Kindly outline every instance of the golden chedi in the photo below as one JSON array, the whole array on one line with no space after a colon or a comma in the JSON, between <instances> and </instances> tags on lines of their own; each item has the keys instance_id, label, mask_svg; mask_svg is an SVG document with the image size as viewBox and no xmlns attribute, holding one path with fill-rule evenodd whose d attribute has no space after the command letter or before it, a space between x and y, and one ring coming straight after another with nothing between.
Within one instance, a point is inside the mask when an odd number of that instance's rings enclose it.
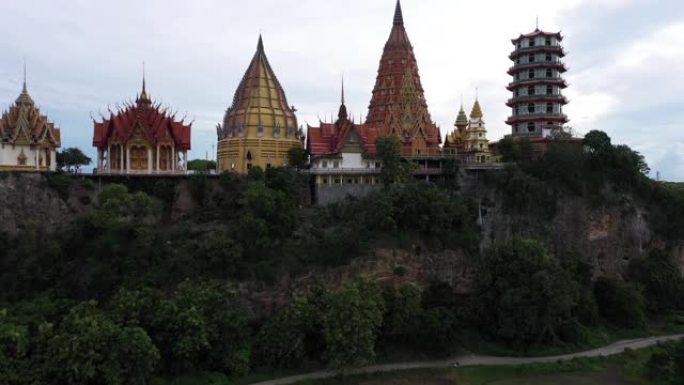
<instances>
[{"instance_id":1,"label":"golden chedi","mask_svg":"<svg viewBox=\"0 0 684 385\"><path fill-rule=\"evenodd\" d=\"M302 135L298 127L294 107L289 106L283 89L269 63L264 50L263 42L260 35L256 52L235 93L232 105L227 109L223 123L217 127L218 144L217 167L219 172L232 171L245 174L253 167L259 166L263 169L287 165L289 150L294 147L302 147Z\"/></svg>"}]
</instances>

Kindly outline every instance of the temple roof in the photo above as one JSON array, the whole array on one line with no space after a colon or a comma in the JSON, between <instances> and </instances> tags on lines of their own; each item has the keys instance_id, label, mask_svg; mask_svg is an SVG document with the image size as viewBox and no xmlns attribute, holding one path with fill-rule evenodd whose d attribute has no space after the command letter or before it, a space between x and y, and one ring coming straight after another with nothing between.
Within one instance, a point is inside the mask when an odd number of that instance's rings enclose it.
<instances>
[{"instance_id":1,"label":"temple roof","mask_svg":"<svg viewBox=\"0 0 684 385\"><path fill-rule=\"evenodd\" d=\"M455 122L455 126L458 127L464 127L468 125L468 118L463 107L463 105L461 105L459 112L459 113Z\"/></svg>"},{"instance_id":2,"label":"temple roof","mask_svg":"<svg viewBox=\"0 0 684 385\"><path fill-rule=\"evenodd\" d=\"M369 111L365 124L377 128L380 134L395 134L406 144L410 144L419 137L426 147L438 148L441 141L439 130L432 120L428 111L423 89L420 79L417 62L408 36L404 26L401 4L397 0L393 21L392 30L385 46L379 66L377 77L369 107Z\"/></svg>"},{"instance_id":3,"label":"temple roof","mask_svg":"<svg viewBox=\"0 0 684 385\"><path fill-rule=\"evenodd\" d=\"M297 137L297 121L294 108L288 105L285 93L276 76L266 56L262 37L259 36L257 49L234 95L232 104L225 113L223 124L217 128L218 140L233 136L258 137L264 136L274 138Z\"/></svg>"},{"instance_id":4,"label":"temple roof","mask_svg":"<svg viewBox=\"0 0 684 385\"><path fill-rule=\"evenodd\" d=\"M541 30L537 28L533 32L526 34L520 34L520 36L514 39L512 39L512 41L515 45L519 41L524 38L533 38L538 36L542 36L555 37L560 41L562 41L563 37L560 32L546 32Z\"/></svg>"},{"instance_id":5,"label":"temple roof","mask_svg":"<svg viewBox=\"0 0 684 385\"><path fill-rule=\"evenodd\" d=\"M477 101L477 98L473 106L470 116L472 118L483 118L483 113L478 99Z\"/></svg>"},{"instance_id":6,"label":"temple roof","mask_svg":"<svg viewBox=\"0 0 684 385\"><path fill-rule=\"evenodd\" d=\"M376 129L363 124L355 124L348 120L339 120L334 123L320 123L319 127L307 126L307 142L306 147L308 152L314 157L327 155L332 156L340 155L345 145L351 142L357 143L365 154L372 155L376 155L376 141L378 134Z\"/></svg>"},{"instance_id":7,"label":"temple roof","mask_svg":"<svg viewBox=\"0 0 684 385\"><path fill-rule=\"evenodd\" d=\"M61 146L61 132L59 128L56 128L52 122L48 121L47 116L41 115L40 111L34 102L28 91L26 81L24 80L22 91L13 104L8 110L4 112L0 118L0 140L5 143L17 144L21 143L28 144L35 144L47 142L57 147Z\"/></svg>"},{"instance_id":8,"label":"temple roof","mask_svg":"<svg viewBox=\"0 0 684 385\"><path fill-rule=\"evenodd\" d=\"M164 140L169 139L173 140L177 151L188 151L191 147L191 131L192 123L186 125L183 120L178 121L166 108L162 108L159 104L154 104L146 89L144 78L141 94L137 95L135 103L126 104L115 112L110 111L110 115L108 119L103 118L101 122L94 121L94 127L93 146L103 149L107 147L112 139L124 144L133 139L140 139L153 146Z\"/></svg>"}]
</instances>

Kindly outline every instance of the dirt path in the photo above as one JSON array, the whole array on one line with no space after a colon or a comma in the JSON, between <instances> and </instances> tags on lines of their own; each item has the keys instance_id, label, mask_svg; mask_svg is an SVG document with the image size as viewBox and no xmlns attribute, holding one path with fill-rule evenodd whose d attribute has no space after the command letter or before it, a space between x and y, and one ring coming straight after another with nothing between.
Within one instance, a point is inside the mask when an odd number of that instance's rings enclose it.
<instances>
[{"instance_id":1,"label":"dirt path","mask_svg":"<svg viewBox=\"0 0 684 385\"><path fill-rule=\"evenodd\" d=\"M470 354L461 355L451 359L438 361L414 362L376 365L345 371L328 370L293 376L251 384L252 385L284 385L293 384L305 380L312 380L328 378L343 374L347 375L417 369L478 366L518 365L568 360L578 357L589 357L608 356L618 354L629 348L634 350L649 347L664 342L684 339L684 334L666 336L652 337L619 341L607 346L587 351L556 356L536 357L499 357Z\"/></svg>"}]
</instances>

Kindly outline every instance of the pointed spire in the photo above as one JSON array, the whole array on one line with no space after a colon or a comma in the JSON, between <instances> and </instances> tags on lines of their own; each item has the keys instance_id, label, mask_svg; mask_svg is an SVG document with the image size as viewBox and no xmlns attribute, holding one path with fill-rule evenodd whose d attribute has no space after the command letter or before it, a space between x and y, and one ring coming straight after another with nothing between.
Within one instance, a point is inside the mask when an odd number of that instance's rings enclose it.
<instances>
[{"instance_id":1,"label":"pointed spire","mask_svg":"<svg viewBox=\"0 0 684 385\"><path fill-rule=\"evenodd\" d=\"M145 63L143 60L142 67L142 94L146 94L146 84Z\"/></svg>"},{"instance_id":2,"label":"pointed spire","mask_svg":"<svg viewBox=\"0 0 684 385\"><path fill-rule=\"evenodd\" d=\"M341 105L345 105L345 101L344 86L344 76L342 73L341 86Z\"/></svg>"},{"instance_id":3,"label":"pointed spire","mask_svg":"<svg viewBox=\"0 0 684 385\"><path fill-rule=\"evenodd\" d=\"M22 92L27 93L27 72L26 59L24 56L23 71L23 88Z\"/></svg>"},{"instance_id":4,"label":"pointed spire","mask_svg":"<svg viewBox=\"0 0 684 385\"><path fill-rule=\"evenodd\" d=\"M401 8L400 0L397 0L394 17L394 25L402 26L404 25L402 9Z\"/></svg>"},{"instance_id":5,"label":"pointed spire","mask_svg":"<svg viewBox=\"0 0 684 385\"><path fill-rule=\"evenodd\" d=\"M539 28L539 17L537 14L536 19L536 23L535 32L539 32L540 31Z\"/></svg>"},{"instance_id":6,"label":"pointed spire","mask_svg":"<svg viewBox=\"0 0 684 385\"><path fill-rule=\"evenodd\" d=\"M478 99L477 98L473 106L470 117L473 118L482 118L483 116L482 110Z\"/></svg>"},{"instance_id":7,"label":"pointed spire","mask_svg":"<svg viewBox=\"0 0 684 385\"><path fill-rule=\"evenodd\" d=\"M263 52L264 50L264 48L262 36L260 32L258 41L257 50L259 52Z\"/></svg>"}]
</instances>

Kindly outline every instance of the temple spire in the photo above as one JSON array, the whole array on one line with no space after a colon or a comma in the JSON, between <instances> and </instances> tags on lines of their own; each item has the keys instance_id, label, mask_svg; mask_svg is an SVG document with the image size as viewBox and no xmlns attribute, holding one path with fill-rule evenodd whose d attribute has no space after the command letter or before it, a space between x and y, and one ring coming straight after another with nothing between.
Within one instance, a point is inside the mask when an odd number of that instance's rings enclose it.
<instances>
[{"instance_id":1,"label":"temple spire","mask_svg":"<svg viewBox=\"0 0 684 385\"><path fill-rule=\"evenodd\" d=\"M263 52L264 50L264 48L262 36L260 32L258 41L257 50L259 52Z\"/></svg>"},{"instance_id":2,"label":"temple spire","mask_svg":"<svg viewBox=\"0 0 684 385\"><path fill-rule=\"evenodd\" d=\"M344 84L344 78L342 75L341 90L341 104L338 113L338 118L341 122L348 119L348 114L347 109L345 105Z\"/></svg>"},{"instance_id":3,"label":"temple spire","mask_svg":"<svg viewBox=\"0 0 684 385\"><path fill-rule=\"evenodd\" d=\"M146 84L145 63L143 60L142 67L142 94L146 94Z\"/></svg>"},{"instance_id":4,"label":"temple spire","mask_svg":"<svg viewBox=\"0 0 684 385\"><path fill-rule=\"evenodd\" d=\"M403 17L400 1L401 0L397 0L394 17L394 25L401 26L405 25L404 24Z\"/></svg>"},{"instance_id":5,"label":"temple spire","mask_svg":"<svg viewBox=\"0 0 684 385\"><path fill-rule=\"evenodd\" d=\"M27 93L27 72L26 59L24 56L23 71L23 92L26 93Z\"/></svg>"}]
</instances>

